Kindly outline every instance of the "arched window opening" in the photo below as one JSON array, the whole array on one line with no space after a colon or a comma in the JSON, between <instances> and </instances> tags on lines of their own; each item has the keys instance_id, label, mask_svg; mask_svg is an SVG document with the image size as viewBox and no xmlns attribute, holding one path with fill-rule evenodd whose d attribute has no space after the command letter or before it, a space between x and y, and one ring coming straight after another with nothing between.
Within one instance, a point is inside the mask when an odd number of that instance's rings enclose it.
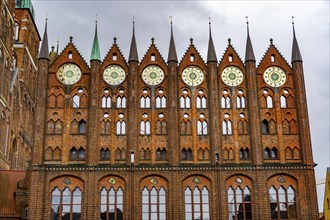
<instances>
[{"instance_id":1,"label":"arched window opening","mask_svg":"<svg viewBox=\"0 0 330 220\"><path fill-rule=\"evenodd\" d=\"M126 133L126 126L125 121L117 121L116 124L116 134L119 135L125 135Z\"/></svg>"},{"instance_id":2,"label":"arched window opening","mask_svg":"<svg viewBox=\"0 0 330 220\"><path fill-rule=\"evenodd\" d=\"M115 61L117 60L117 54L115 53L113 53L112 60Z\"/></svg>"},{"instance_id":3,"label":"arched window opening","mask_svg":"<svg viewBox=\"0 0 330 220\"><path fill-rule=\"evenodd\" d=\"M233 62L233 55L231 54L229 54L228 60L229 62Z\"/></svg>"},{"instance_id":4,"label":"arched window opening","mask_svg":"<svg viewBox=\"0 0 330 220\"><path fill-rule=\"evenodd\" d=\"M262 122L261 126L262 134L269 134L270 132L269 128L269 124L267 120L265 118Z\"/></svg>"},{"instance_id":5,"label":"arched window opening","mask_svg":"<svg viewBox=\"0 0 330 220\"><path fill-rule=\"evenodd\" d=\"M141 121L140 124L140 134L143 135L150 135L151 131L151 128L150 121Z\"/></svg>"},{"instance_id":6,"label":"arched window opening","mask_svg":"<svg viewBox=\"0 0 330 220\"><path fill-rule=\"evenodd\" d=\"M194 54L190 54L190 61L193 62L195 61L195 57Z\"/></svg>"},{"instance_id":7,"label":"arched window opening","mask_svg":"<svg viewBox=\"0 0 330 220\"><path fill-rule=\"evenodd\" d=\"M243 96L238 96L237 99L237 108L245 108L245 97Z\"/></svg>"},{"instance_id":8,"label":"arched window opening","mask_svg":"<svg viewBox=\"0 0 330 220\"><path fill-rule=\"evenodd\" d=\"M287 108L287 101L286 97L282 95L280 99L281 107L282 108Z\"/></svg>"},{"instance_id":9,"label":"arched window opening","mask_svg":"<svg viewBox=\"0 0 330 220\"><path fill-rule=\"evenodd\" d=\"M240 159L249 159L250 157L249 153L249 149L247 148L243 149L245 148L241 148L239 152L240 156Z\"/></svg>"},{"instance_id":10,"label":"arched window opening","mask_svg":"<svg viewBox=\"0 0 330 220\"><path fill-rule=\"evenodd\" d=\"M190 97L186 96L188 97L181 96L180 101L180 108L190 108L191 104L190 106Z\"/></svg>"},{"instance_id":11,"label":"arched window opening","mask_svg":"<svg viewBox=\"0 0 330 220\"><path fill-rule=\"evenodd\" d=\"M157 60L156 59L154 52L153 54L151 54L150 60L153 61Z\"/></svg>"},{"instance_id":12,"label":"arched window opening","mask_svg":"<svg viewBox=\"0 0 330 220\"><path fill-rule=\"evenodd\" d=\"M14 36L14 40L17 41L19 40L19 23L15 21L15 25Z\"/></svg>"},{"instance_id":13,"label":"arched window opening","mask_svg":"<svg viewBox=\"0 0 330 220\"><path fill-rule=\"evenodd\" d=\"M74 58L73 57L72 51L69 51L68 54L68 58L70 59Z\"/></svg>"},{"instance_id":14,"label":"arched window opening","mask_svg":"<svg viewBox=\"0 0 330 220\"><path fill-rule=\"evenodd\" d=\"M232 135L232 124L230 120L224 120L222 123L222 134L225 135Z\"/></svg>"},{"instance_id":15,"label":"arched window opening","mask_svg":"<svg viewBox=\"0 0 330 220\"><path fill-rule=\"evenodd\" d=\"M267 96L267 108L273 108L273 100L271 96Z\"/></svg>"},{"instance_id":16,"label":"arched window opening","mask_svg":"<svg viewBox=\"0 0 330 220\"><path fill-rule=\"evenodd\" d=\"M280 186L277 190L273 185L269 190L269 195L270 200L269 201L271 213L271 219L281 220L288 219L297 219L296 205L295 192L295 191L292 186L290 186L286 189L282 186Z\"/></svg>"},{"instance_id":17,"label":"arched window opening","mask_svg":"<svg viewBox=\"0 0 330 220\"><path fill-rule=\"evenodd\" d=\"M108 148L104 149L102 148L100 152L100 160L109 160L110 158L110 150Z\"/></svg>"},{"instance_id":18,"label":"arched window opening","mask_svg":"<svg viewBox=\"0 0 330 220\"><path fill-rule=\"evenodd\" d=\"M231 108L231 100L229 96L226 97L222 96L221 101L221 108Z\"/></svg>"},{"instance_id":19,"label":"arched window opening","mask_svg":"<svg viewBox=\"0 0 330 220\"><path fill-rule=\"evenodd\" d=\"M85 134L86 132L86 122L83 120L82 119L79 123L79 134Z\"/></svg>"},{"instance_id":20,"label":"arched window opening","mask_svg":"<svg viewBox=\"0 0 330 220\"><path fill-rule=\"evenodd\" d=\"M114 186L107 190L104 186L100 193L101 200L100 205L101 203L100 218L102 220L122 220L123 218L123 199L124 197L122 188L120 186L118 189L114 189Z\"/></svg>"},{"instance_id":21,"label":"arched window opening","mask_svg":"<svg viewBox=\"0 0 330 220\"><path fill-rule=\"evenodd\" d=\"M275 62L275 55L273 53L271 56L271 62Z\"/></svg>"},{"instance_id":22,"label":"arched window opening","mask_svg":"<svg viewBox=\"0 0 330 220\"><path fill-rule=\"evenodd\" d=\"M102 96L101 104L102 102L101 107L104 108L111 108L111 97L109 96Z\"/></svg>"},{"instance_id":23,"label":"arched window opening","mask_svg":"<svg viewBox=\"0 0 330 220\"><path fill-rule=\"evenodd\" d=\"M196 108L206 108L206 97L205 96L199 97L199 95L196 99Z\"/></svg>"},{"instance_id":24,"label":"arched window opening","mask_svg":"<svg viewBox=\"0 0 330 220\"><path fill-rule=\"evenodd\" d=\"M156 108L166 108L166 98L164 95L163 97L157 96L156 99Z\"/></svg>"},{"instance_id":25,"label":"arched window opening","mask_svg":"<svg viewBox=\"0 0 330 220\"><path fill-rule=\"evenodd\" d=\"M206 135L208 134L208 130L207 126L208 128L208 124L205 120L203 121L199 120L197 123L197 134L200 135Z\"/></svg>"},{"instance_id":26,"label":"arched window opening","mask_svg":"<svg viewBox=\"0 0 330 220\"><path fill-rule=\"evenodd\" d=\"M80 97L78 95L74 95L73 98L73 106L71 107L75 108L79 108L80 106Z\"/></svg>"},{"instance_id":27,"label":"arched window opening","mask_svg":"<svg viewBox=\"0 0 330 220\"><path fill-rule=\"evenodd\" d=\"M166 160L166 154L167 152L165 148L159 149L161 148L157 148L156 153L156 160L161 161Z\"/></svg>"},{"instance_id":28,"label":"arched window opening","mask_svg":"<svg viewBox=\"0 0 330 220\"><path fill-rule=\"evenodd\" d=\"M228 205L229 219L249 220L252 219L251 206L251 193L250 189L246 186L242 191L241 187L237 187L235 191L231 186L227 191L228 195Z\"/></svg>"},{"instance_id":29,"label":"arched window opening","mask_svg":"<svg viewBox=\"0 0 330 220\"><path fill-rule=\"evenodd\" d=\"M78 153L78 160L84 160L85 158L85 152L84 148L80 147L82 148L79 148Z\"/></svg>"},{"instance_id":30,"label":"arched window opening","mask_svg":"<svg viewBox=\"0 0 330 220\"><path fill-rule=\"evenodd\" d=\"M124 96L117 96L117 108L126 108L126 97Z\"/></svg>"},{"instance_id":31,"label":"arched window opening","mask_svg":"<svg viewBox=\"0 0 330 220\"><path fill-rule=\"evenodd\" d=\"M150 97L148 96L144 97L143 95L140 99L140 107L143 108L150 108Z\"/></svg>"},{"instance_id":32,"label":"arched window opening","mask_svg":"<svg viewBox=\"0 0 330 220\"><path fill-rule=\"evenodd\" d=\"M188 120L182 120L180 124L180 134L183 135L191 135L192 133L192 129L191 122Z\"/></svg>"},{"instance_id":33,"label":"arched window opening","mask_svg":"<svg viewBox=\"0 0 330 220\"><path fill-rule=\"evenodd\" d=\"M78 156L78 152L76 148L74 146L70 151L70 159L73 160L77 160Z\"/></svg>"},{"instance_id":34,"label":"arched window opening","mask_svg":"<svg viewBox=\"0 0 330 220\"><path fill-rule=\"evenodd\" d=\"M182 152L182 160L191 160L193 159L192 155L192 151L191 148L185 149L187 148L183 148L181 154Z\"/></svg>"},{"instance_id":35,"label":"arched window opening","mask_svg":"<svg viewBox=\"0 0 330 220\"><path fill-rule=\"evenodd\" d=\"M154 187L153 186L151 190L148 190L146 186L142 191L142 220L156 219L165 220L166 218L166 192L163 186L159 190Z\"/></svg>"},{"instance_id":36,"label":"arched window opening","mask_svg":"<svg viewBox=\"0 0 330 220\"><path fill-rule=\"evenodd\" d=\"M193 191L188 187L187 187L184 192L185 196L185 218L186 220L195 219L210 219L209 198L209 191L205 186L201 191L197 186Z\"/></svg>"}]
</instances>

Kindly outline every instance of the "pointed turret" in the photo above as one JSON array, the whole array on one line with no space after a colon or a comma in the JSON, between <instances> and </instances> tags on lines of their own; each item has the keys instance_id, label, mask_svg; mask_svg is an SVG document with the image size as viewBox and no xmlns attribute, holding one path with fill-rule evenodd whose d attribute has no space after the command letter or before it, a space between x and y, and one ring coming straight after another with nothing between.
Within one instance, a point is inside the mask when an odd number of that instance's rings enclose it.
<instances>
[{"instance_id":1,"label":"pointed turret","mask_svg":"<svg viewBox=\"0 0 330 220\"><path fill-rule=\"evenodd\" d=\"M245 58L245 62L252 61L256 62L255 57L251 41L249 34L249 23L247 20L247 36L246 47Z\"/></svg>"},{"instance_id":2,"label":"pointed turret","mask_svg":"<svg viewBox=\"0 0 330 220\"><path fill-rule=\"evenodd\" d=\"M100 51L98 38L97 31L97 21L96 19L95 30L95 34L92 48L90 60L93 61L93 60L96 61L101 61Z\"/></svg>"},{"instance_id":3,"label":"pointed turret","mask_svg":"<svg viewBox=\"0 0 330 220\"><path fill-rule=\"evenodd\" d=\"M48 59L49 61L49 55L48 40L47 27L47 23L48 19L46 19L45 29L44 34L42 41L42 43L39 54L38 59Z\"/></svg>"},{"instance_id":4,"label":"pointed turret","mask_svg":"<svg viewBox=\"0 0 330 220\"><path fill-rule=\"evenodd\" d=\"M216 53L214 46L214 45L211 32L211 22L209 22L209 39L208 50L207 59L207 63L210 62L217 62L217 58Z\"/></svg>"},{"instance_id":5,"label":"pointed turret","mask_svg":"<svg viewBox=\"0 0 330 220\"><path fill-rule=\"evenodd\" d=\"M302 62L302 59L300 51L296 37L295 33L294 22L292 22L293 30L293 38L292 51L292 55L291 62L299 61Z\"/></svg>"},{"instance_id":6,"label":"pointed turret","mask_svg":"<svg viewBox=\"0 0 330 220\"><path fill-rule=\"evenodd\" d=\"M168 62L173 61L178 62L176 50L173 34L173 30L172 21L171 22L171 32L170 43L169 47Z\"/></svg>"},{"instance_id":7,"label":"pointed turret","mask_svg":"<svg viewBox=\"0 0 330 220\"><path fill-rule=\"evenodd\" d=\"M131 43L130 49L129 58L128 62L134 61L138 62L138 54L136 42L135 35L135 21L133 21L133 31Z\"/></svg>"}]
</instances>

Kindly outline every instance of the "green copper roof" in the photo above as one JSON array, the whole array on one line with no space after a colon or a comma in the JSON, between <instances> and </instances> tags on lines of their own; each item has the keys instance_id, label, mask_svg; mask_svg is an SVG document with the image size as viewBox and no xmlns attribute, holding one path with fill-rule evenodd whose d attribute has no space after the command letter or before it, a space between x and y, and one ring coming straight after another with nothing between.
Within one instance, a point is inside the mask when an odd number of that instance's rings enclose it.
<instances>
[{"instance_id":1,"label":"green copper roof","mask_svg":"<svg viewBox=\"0 0 330 220\"><path fill-rule=\"evenodd\" d=\"M30 12L34 20L35 17L35 14L32 2L31 0L15 0L15 2L16 8L27 9L29 9Z\"/></svg>"},{"instance_id":2,"label":"green copper roof","mask_svg":"<svg viewBox=\"0 0 330 220\"><path fill-rule=\"evenodd\" d=\"M94 42L93 40L93 45L91 53L91 57L90 60L93 61L91 60L96 60L101 61L100 51L98 39L97 32L97 22L96 24L95 31Z\"/></svg>"}]
</instances>

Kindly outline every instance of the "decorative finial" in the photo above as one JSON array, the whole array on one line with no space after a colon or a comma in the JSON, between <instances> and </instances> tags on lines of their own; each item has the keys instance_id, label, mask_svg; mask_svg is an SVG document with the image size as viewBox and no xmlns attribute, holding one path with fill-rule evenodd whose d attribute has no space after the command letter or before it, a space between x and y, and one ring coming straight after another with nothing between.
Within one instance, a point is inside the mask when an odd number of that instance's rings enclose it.
<instances>
[{"instance_id":1,"label":"decorative finial","mask_svg":"<svg viewBox=\"0 0 330 220\"><path fill-rule=\"evenodd\" d=\"M59 49L59 34L57 37L57 47L56 52L58 55Z\"/></svg>"},{"instance_id":2,"label":"decorative finial","mask_svg":"<svg viewBox=\"0 0 330 220\"><path fill-rule=\"evenodd\" d=\"M209 25L211 25L211 17L209 17Z\"/></svg>"},{"instance_id":3,"label":"decorative finial","mask_svg":"<svg viewBox=\"0 0 330 220\"><path fill-rule=\"evenodd\" d=\"M231 45L231 38L228 38L228 44Z\"/></svg>"},{"instance_id":4,"label":"decorative finial","mask_svg":"<svg viewBox=\"0 0 330 220\"><path fill-rule=\"evenodd\" d=\"M274 39L270 38L270 44L273 45L273 40Z\"/></svg>"},{"instance_id":5,"label":"decorative finial","mask_svg":"<svg viewBox=\"0 0 330 220\"><path fill-rule=\"evenodd\" d=\"M116 44L117 38L115 37L112 39L114 40L114 44Z\"/></svg>"},{"instance_id":6,"label":"decorative finial","mask_svg":"<svg viewBox=\"0 0 330 220\"><path fill-rule=\"evenodd\" d=\"M292 24L294 24L294 16L292 16Z\"/></svg>"},{"instance_id":7,"label":"decorative finial","mask_svg":"<svg viewBox=\"0 0 330 220\"><path fill-rule=\"evenodd\" d=\"M170 21L170 24L172 24L172 16L169 17Z\"/></svg>"},{"instance_id":8,"label":"decorative finial","mask_svg":"<svg viewBox=\"0 0 330 220\"><path fill-rule=\"evenodd\" d=\"M95 21L97 24L98 20L98 14L96 14L96 19Z\"/></svg>"},{"instance_id":9,"label":"decorative finial","mask_svg":"<svg viewBox=\"0 0 330 220\"><path fill-rule=\"evenodd\" d=\"M70 43L72 43L73 37L71 35L70 37L69 40L70 38Z\"/></svg>"},{"instance_id":10,"label":"decorative finial","mask_svg":"<svg viewBox=\"0 0 330 220\"><path fill-rule=\"evenodd\" d=\"M246 18L246 23L249 24L248 17L249 16L244 17Z\"/></svg>"},{"instance_id":11,"label":"decorative finial","mask_svg":"<svg viewBox=\"0 0 330 220\"><path fill-rule=\"evenodd\" d=\"M193 45L193 38L190 38L190 45Z\"/></svg>"},{"instance_id":12,"label":"decorative finial","mask_svg":"<svg viewBox=\"0 0 330 220\"><path fill-rule=\"evenodd\" d=\"M151 39L151 44L154 45L154 40L155 40L153 36Z\"/></svg>"},{"instance_id":13,"label":"decorative finial","mask_svg":"<svg viewBox=\"0 0 330 220\"><path fill-rule=\"evenodd\" d=\"M53 53L54 52L54 48L56 47L52 46L51 48Z\"/></svg>"},{"instance_id":14,"label":"decorative finial","mask_svg":"<svg viewBox=\"0 0 330 220\"><path fill-rule=\"evenodd\" d=\"M46 12L46 21L48 21L48 12Z\"/></svg>"},{"instance_id":15,"label":"decorative finial","mask_svg":"<svg viewBox=\"0 0 330 220\"><path fill-rule=\"evenodd\" d=\"M135 16L133 16L133 26L135 23Z\"/></svg>"}]
</instances>

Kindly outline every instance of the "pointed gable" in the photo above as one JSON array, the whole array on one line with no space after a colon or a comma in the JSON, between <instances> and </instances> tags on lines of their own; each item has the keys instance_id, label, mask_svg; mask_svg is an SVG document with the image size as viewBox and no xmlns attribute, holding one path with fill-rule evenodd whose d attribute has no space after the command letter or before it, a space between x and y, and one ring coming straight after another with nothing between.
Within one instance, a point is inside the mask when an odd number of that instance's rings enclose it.
<instances>
[{"instance_id":1,"label":"pointed gable","mask_svg":"<svg viewBox=\"0 0 330 220\"><path fill-rule=\"evenodd\" d=\"M190 42L190 44L186 51L186 52L181 60L180 64L179 65L179 72L181 73L184 69L185 67L190 66L197 66L199 67L206 73L207 68L205 63L203 59L193 43L193 39L191 37Z\"/></svg>"},{"instance_id":2,"label":"pointed gable","mask_svg":"<svg viewBox=\"0 0 330 220\"><path fill-rule=\"evenodd\" d=\"M285 70L288 73L292 72L291 71L291 67L273 43L273 41L274 40L270 39L270 45L264 55L259 64L257 68L257 72L258 74L262 74L268 67L273 66L278 66Z\"/></svg>"},{"instance_id":3,"label":"pointed gable","mask_svg":"<svg viewBox=\"0 0 330 220\"><path fill-rule=\"evenodd\" d=\"M55 73L60 67L62 65L65 63L73 63L79 66L83 74L84 73L89 73L90 71L88 64L86 62L80 53L75 46L72 41L72 37L70 37L70 41L64 49L58 56L57 58L51 66L50 65L49 72Z\"/></svg>"},{"instance_id":4,"label":"pointed gable","mask_svg":"<svg viewBox=\"0 0 330 220\"><path fill-rule=\"evenodd\" d=\"M128 67L125 58L122 53L116 42L117 40L118 39L114 38L114 42L112 46L105 57L101 65L101 69L103 70L108 66L112 64L116 64L122 66L126 73L128 72Z\"/></svg>"},{"instance_id":5,"label":"pointed gable","mask_svg":"<svg viewBox=\"0 0 330 220\"><path fill-rule=\"evenodd\" d=\"M167 73L167 66L165 61L158 49L154 43L154 39L152 37L152 42L142 60L139 67L140 67L141 72L147 66L151 64L157 65L161 67L165 73L166 75Z\"/></svg>"},{"instance_id":6,"label":"pointed gable","mask_svg":"<svg viewBox=\"0 0 330 220\"><path fill-rule=\"evenodd\" d=\"M228 41L228 45L220 61L219 68L219 74L221 74L222 70L228 66L235 66L239 67L244 73L245 67L241 59L238 54L234 48L231 44L231 40L229 38Z\"/></svg>"}]
</instances>

